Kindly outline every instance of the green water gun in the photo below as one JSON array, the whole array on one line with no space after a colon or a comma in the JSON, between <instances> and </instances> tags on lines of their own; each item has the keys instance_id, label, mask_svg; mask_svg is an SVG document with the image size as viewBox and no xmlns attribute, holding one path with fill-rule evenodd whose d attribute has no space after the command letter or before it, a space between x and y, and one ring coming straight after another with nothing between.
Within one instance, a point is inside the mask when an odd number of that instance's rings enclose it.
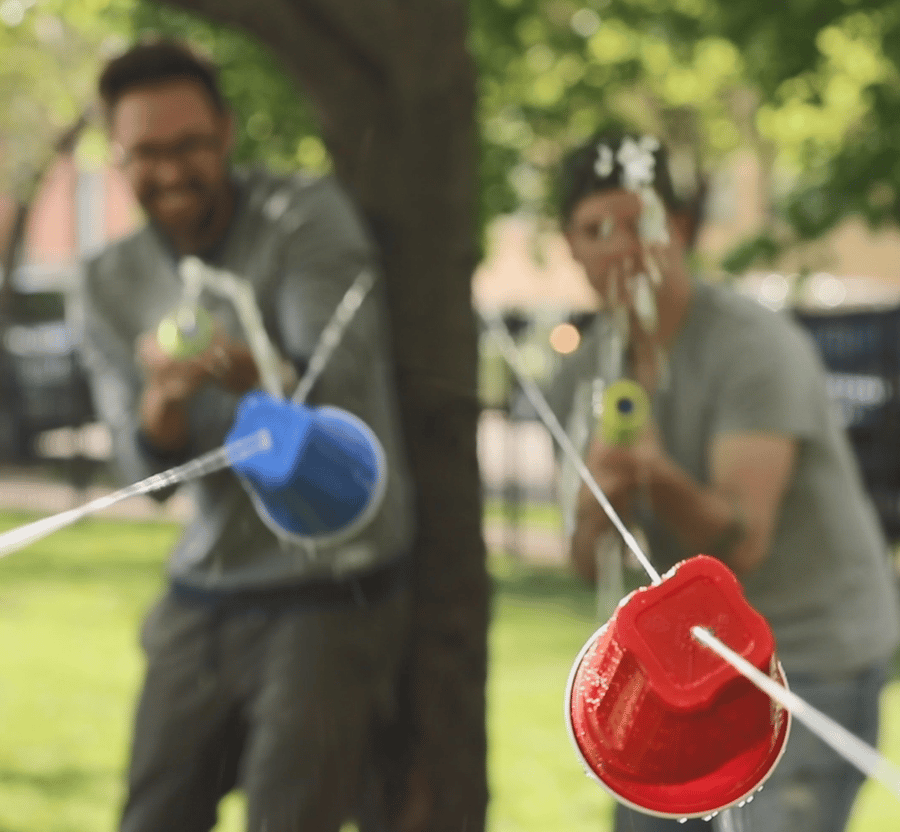
<instances>
[{"instance_id":1,"label":"green water gun","mask_svg":"<svg viewBox=\"0 0 900 832\"><path fill-rule=\"evenodd\" d=\"M175 359L187 359L203 353L212 343L214 328L213 319L209 312L201 307L181 306L170 315L161 321L157 329L157 340L162 350Z\"/></svg>"},{"instance_id":2,"label":"green water gun","mask_svg":"<svg viewBox=\"0 0 900 832\"><path fill-rule=\"evenodd\" d=\"M635 381L622 378L607 386L602 395L602 406L599 421L600 434L604 442L611 445L627 445L634 442L647 425L650 415L649 397L643 387Z\"/></svg>"}]
</instances>

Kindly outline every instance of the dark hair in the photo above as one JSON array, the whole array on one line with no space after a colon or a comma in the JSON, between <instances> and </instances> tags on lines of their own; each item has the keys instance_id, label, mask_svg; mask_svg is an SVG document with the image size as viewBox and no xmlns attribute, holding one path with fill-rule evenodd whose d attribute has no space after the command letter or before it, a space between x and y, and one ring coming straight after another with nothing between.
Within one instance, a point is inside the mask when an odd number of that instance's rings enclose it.
<instances>
[{"instance_id":1,"label":"dark hair","mask_svg":"<svg viewBox=\"0 0 900 832\"><path fill-rule=\"evenodd\" d=\"M218 70L212 63L197 54L187 45L171 40L157 40L138 44L109 62L99 77L98 90L108 119L121 97L131 90L175 80L189 80L197 82L207 94L213 106L223 113L227 108L218 83Z\"/></svg>"},{"instance_id":2,"label":"dark hair","mask_svg":"<svg viewBox=\"0 0 900 832\"><path fill-rule=\"evenodd\" d=\"M558 185L558 205L563 225L568 224L574 209L581 200L593 193L625 187L625 168L619 157L619 149L628 141L644 147L653 157L653 186L667 208L674 211L680 210L682 206L674 190L668 163L668 155L662 143L652 137L640 135L617 129L598 132L592 138L568 153L561 164Z\"/></svg>"}]
</instances>

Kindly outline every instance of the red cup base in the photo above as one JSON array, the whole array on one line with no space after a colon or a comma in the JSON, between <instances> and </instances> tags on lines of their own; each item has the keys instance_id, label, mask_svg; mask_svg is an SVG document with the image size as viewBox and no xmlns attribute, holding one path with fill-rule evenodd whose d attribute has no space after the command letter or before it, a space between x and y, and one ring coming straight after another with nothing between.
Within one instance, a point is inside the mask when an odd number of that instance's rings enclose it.
<instances>
[{"instance_id":1,"label":"red cup base","mask_svg":"<svg viewBox=\"0 0 900 832\"><path fill-rule=\"evenodd\" d=\"M628 780L610 773L596 771L582 755L577 742L573 739L584 767L616 800L646 814L675 819L709 816L744 801L759 789L772 771L783 753L789 731L789 718L781 720L781 728L772 741L761 741L728 761L712 774L680 783L657 784ZM785 677L779 665L779 682L784 685ZM571 702L567 695L567 713L571 713Z\"/></svg>"}]
</instances>

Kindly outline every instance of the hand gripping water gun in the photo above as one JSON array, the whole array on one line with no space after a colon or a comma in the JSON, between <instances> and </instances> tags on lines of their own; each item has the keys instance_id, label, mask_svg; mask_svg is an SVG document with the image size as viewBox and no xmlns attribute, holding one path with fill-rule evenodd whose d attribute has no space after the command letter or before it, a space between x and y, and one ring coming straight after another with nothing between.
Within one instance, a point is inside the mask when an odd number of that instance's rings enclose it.
<instances>
[{"instance_id":1,"label":"hand gripping water gun","mask_svg":"<svg viewBox=\"0 0 900 832\"><path fill-rule=\"evenodd\" d=\"M161 349L170 356L177 359L191 358L204 352L211 344L214 331L213 319L209 312L202 307L197 306L181 305L172 314L161 321L157 329L157 340Z\"/></svg>"},{"instance_id":2,"label":"hand gripping water gun","mask_svg":"<svg viewBox=\"0 0 900 832\"><path fill-rule=\"evenodd\" d=\"M605 443L612 445L629 445L634 442L647 425L650 413L649 397L643 387L635 381L624 378L607 385L602 394L602 404L598 426L601 437Z\"/></svg>"},{"instance_id":3,"label":"hand gripping water gun","mask_svg":"<svg viewBox=\"0 0 900 832\"><path fill-rule=\"evenodd\" d=\"M182 298L177 308L158 325L156 337L161 348L174 358L183 359L200 354L210 346L214 332L214 324L211 314L199 304L201 293L205 290L229 301L234 309L246 337L260 376L262 387L275 397L284 396L280 358L264 327L252 284L247 280L225 270L212 267L196 257L187 256L179 263L179 272L183 285Z\"/></svg>"},{"instance_id":4,"label":"hand gripping water gun","mask_svg":"<svg viewBox=\"0 0 900 832\"><path fill-rule=\"evenodd\" d=\"M200 286L230 299L244 330L266 391L249 392L240 402L225 445L241 445L261 430L267 430L272 438L269 446L256 454L244 456L232 463L262 520L283 540L316 544L333 543L348 538L370 521L383 499L388 478L384 451L376 435L360 418L338 407L309 407L304 400L373 282L372 274L364 271L349 289L320 336L306 371L290 401L283 397L279 357L266 332L251 284L237 276L211 267L196 258L187 258L181 267L187 290L198 297Z\"/></svg>"},{"instance_id":5,"label":"hand gripping water gun","mask_svg":"<svg viewBox=\"0 0 900 832\"><path fill-rule=\"evenodd\" d=\"M196 258L185 258L180 267L189 308L201 311L195 304L203 288L228 299L235 309L267 392L248 393L240 403L225 444L242 443L260 430L268 430L272 441L267 449L234 462L233 467L243 483L261 519L283 540L331 543L351 536L369 521L381 503L386 485L385 455L379 440L363 421L347 411L334 407L311 407L302 402L311 387L307 379L292 401L284 400L281 383L280 360L263 325L252 284L234 274L211 267ZM325 328L319 342L323 350L332 350L341 333ZM159 326L164 337L174 330L182 335L176 319L168 319ZM353 312L362 299L349 294ZM175 349L186 350L180 338L174 338ZM345 327L350 318L339 319L334 326ZM323 361L319 357L309 365L321 369ZM195 350L203 340L195 337ZM190 314L180 313L190 322Z\"/></svg>"}]
</instances>

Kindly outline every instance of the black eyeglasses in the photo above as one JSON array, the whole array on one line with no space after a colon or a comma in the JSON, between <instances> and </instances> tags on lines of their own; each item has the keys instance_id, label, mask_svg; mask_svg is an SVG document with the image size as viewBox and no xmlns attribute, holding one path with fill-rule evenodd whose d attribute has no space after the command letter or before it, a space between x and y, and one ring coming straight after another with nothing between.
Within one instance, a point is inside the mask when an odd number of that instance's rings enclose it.
<instances>
[{"instance_id":1,"label":"black eyeglasses","mask_svg":"<svg viewBox=\"0 0 900 832\"><path fill-rule=\"evenodd\" d=\"M222 149L222 140L219 136L206 134L197 134L183 137L179 140L164 144L140 144L127 151L119 144L114 147L114 160L118 166L134 171L149 170L167 160L182 164L202 163L208 160Z\"/></svg>"}]
</instances>

